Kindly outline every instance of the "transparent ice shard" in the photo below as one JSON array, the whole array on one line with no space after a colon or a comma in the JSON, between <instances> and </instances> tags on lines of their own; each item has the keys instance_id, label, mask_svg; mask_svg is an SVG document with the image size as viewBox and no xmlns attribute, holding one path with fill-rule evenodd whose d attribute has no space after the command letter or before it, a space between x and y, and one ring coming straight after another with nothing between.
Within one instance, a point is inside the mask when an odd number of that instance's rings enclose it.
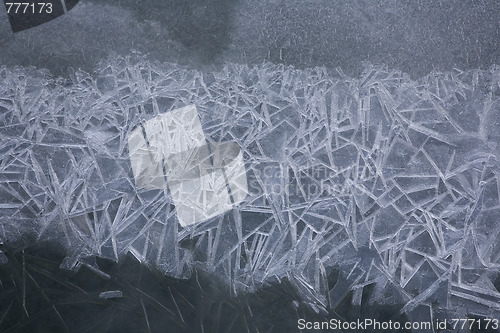
<instances>
[{"instance_id":1,"label":"transparent ice shard","mask_svg":"<svg viewBox=\"0 0 500 333\"><path fill-rule=\"evenodd\" d=\"M120 298L123 296L122 291L118 290L114 290L112 291L108 291L102 292L99 294L99 298L109 299L112 298Z\"/></svg>"}]
</instances>

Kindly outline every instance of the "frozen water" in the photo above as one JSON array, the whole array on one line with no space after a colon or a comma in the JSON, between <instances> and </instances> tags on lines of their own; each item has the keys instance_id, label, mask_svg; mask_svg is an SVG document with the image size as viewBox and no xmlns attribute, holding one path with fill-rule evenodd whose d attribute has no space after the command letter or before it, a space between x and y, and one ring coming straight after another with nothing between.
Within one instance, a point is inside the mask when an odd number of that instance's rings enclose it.
<instances>
[{"instance_id":1,"label":"frozen water","mask_svg":"<svg viewBox=\"0 0 500 333\"><path fill-rule=\"evenodd\" d=\"M367 65L364 74L356 79L323 69L298 70L268 63L253 67L229 64L220 71L207 74L171 64L154 64L137 55L126 58L115 56L103 62L93 74L77 71L67 79L53 79L46 72L22 67L0 69L0 240L7 246L22 248L34 239L62 242L68 250L62 266L75 270L94 255L119 260L126 252L174 277L188 277L195 266L216 274L236 292L258 288L266 282L287 277L311 307L319 310L336 305L348 292L353 292L352 304L360 304L365 286L375 286L369 301L381 304L403 304L401 309L417 319L428 316L430 306L447 309L466 307L478 315L500 310L500 293L492 282L500 268L499 178L499 138L497 132L500 110L500 68L434 73L416 81L399 72ZM129 139L134 130L156 116L190 105L197 106L204 135L213 143L232 142L240 146L246 169L249 195L234 209L203 222L185 227L179 224L173 195L165 189L138 187L129 157ZM327 283L326 272L331 266L341 269L344 279L333 287ZM100 297L119 297L119 292L112 291Z\"/></svg>"}]
</instances>

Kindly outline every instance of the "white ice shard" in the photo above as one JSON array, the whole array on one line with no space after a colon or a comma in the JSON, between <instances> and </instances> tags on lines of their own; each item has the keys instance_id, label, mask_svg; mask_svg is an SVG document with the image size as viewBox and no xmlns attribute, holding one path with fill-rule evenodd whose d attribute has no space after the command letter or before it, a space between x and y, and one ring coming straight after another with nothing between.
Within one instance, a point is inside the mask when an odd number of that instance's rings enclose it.
<instances>
[{"instance_id":1,"label":"white ice shard","mask_svg":"<svg viewBox=\"0 0 500 333\"><path fill-rule=\"evenodd\" d=\"M241 203L248 194L246 173L242 153L238 146L230 143L212 144L207 144L195 105L190 105L155 117L131 131L128 141L131 164L136 184L141 187L151 189L162 189L168 186L174 201L179 221L183 226L201 222L230 210L233 204Z\"/></svg>"}]
</instances>

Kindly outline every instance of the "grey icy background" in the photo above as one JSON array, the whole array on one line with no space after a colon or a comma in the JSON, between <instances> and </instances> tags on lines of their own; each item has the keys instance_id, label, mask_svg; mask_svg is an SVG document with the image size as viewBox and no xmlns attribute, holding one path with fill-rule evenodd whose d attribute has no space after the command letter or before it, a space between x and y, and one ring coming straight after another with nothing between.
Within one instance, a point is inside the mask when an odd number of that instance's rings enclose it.
<instances>
[{"instance_id":1,"label":"grey icy background","mask_svg":"<svg viewBox=\"0 0 500 333\"><path fill-rule=\"evenodd\" d=\"M14 35L10 30L4 8L0 5L0 64L15 72L16 66L46 69L52 77L76 77L75 73L81 71L92 74L100 62L138 52L151 61L175 63L202 73L219 72L226 63L256 65L267 63L290 65L297 69L320 67L335 69L349 77L360 77L366 62L406 73L414 81L432 72L442 72L487 69L500 62L500 0L433 1L362 0L356 1L298 0L213 0L207 1L163 0L82 0L77 7L64 16L46 24ZM82 259L80 270L70 271L60 268L68 254L50 242L24 247L1 245L0 268L0 332L86 332L95 331L118 332L288 332L297 330L297 319L317 320L370 318L395 321L418 320L418 311L416 317L408 318L397 301L380 304L368 302L374 289L369 285L354 297L342 281L344 272L328 266L326 284L334 287L335 308L326 311L304 301L304 293L286 279L271 282L248 293L233 293L217 275L195 267L188 279L177 279L140 263L131 254L116 262L100 258ZM500 291L500 278L493 273L488 278L494 288ZM184 248L196 247L196 240L187 239ZM448 315L438 309L433 315L442 319ZM473 312L456 314L463 317L478 318ZM498 140L494 125L490 125L489 133ZM207 74L208 81L216 79Z\"/></svg>"},{"instance_id":2,"label":"grey icy background","mask_svg":"<svg viewBox=\"0 0 500 333\"><path fill-rule=\"evenodd\" d=\"M434 70L468 69L486 68L500 59L500 33L499 24L500 2L493 0L444 1L440 0L389 0L379 1L363 0L343 1L325 0L289 1L271 0L194 0L190 1L174 0L136 0L96 1L83 0L70 14L37 28L14 35L10 31L6 17L0 23L0 63L4 65L30 65L49 69L57 75L66 73L68 67L92 71L95 64L112 50L120 55L128 55L131 50L139 50L153 60L185 63L196 68L205 67L209 70L226 62L255 63L270 61L303 68L319 66L339 67L348 74L357 75L361 70L361 62L368 61L374 64L384 64L418 78ZM0 15L7 16L2 7Z\"/></svg>"}]
</instances>

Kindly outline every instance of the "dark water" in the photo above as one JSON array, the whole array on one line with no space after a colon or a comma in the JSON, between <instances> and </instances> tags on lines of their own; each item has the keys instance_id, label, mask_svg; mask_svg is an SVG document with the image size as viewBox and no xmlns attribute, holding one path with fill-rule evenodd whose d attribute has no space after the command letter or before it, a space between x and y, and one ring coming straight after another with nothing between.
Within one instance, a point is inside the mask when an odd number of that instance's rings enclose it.
<instances>
[{"instance_id":1,"label":"dark water","mask_svg":"<svg viewBox=\"0 0 500 333\"><path fill-rule=\"evenodd\" d=\"M193 271L191 278L186 280L167 277L153 269L146 268L130 255L118 263L100 259L92 260L75 272L61 270L59 266L64 257L52 244L40 244L15 254L6 253L9 261L0 271L1 290L0 295L0 310L3 314L0 329L4 332L296 332L299 319L324 322L332 319L354 321L367 318L404 323L408 320L405 315L398 314L398 306L368 304L371 288L365 288L362 305L352 306L352 293L341 300L336 300L337 305L328 312L317 312L300 302L301 297L296 290L286 279L279 282L272 282L254 292L241 292L236 295L213 275L202 271ZM342 278L336 270L330 270L328 282L332 287ZM121 297L111 298L99 297L103 291L121 291Z\"/></svg>"}]
</instances>

